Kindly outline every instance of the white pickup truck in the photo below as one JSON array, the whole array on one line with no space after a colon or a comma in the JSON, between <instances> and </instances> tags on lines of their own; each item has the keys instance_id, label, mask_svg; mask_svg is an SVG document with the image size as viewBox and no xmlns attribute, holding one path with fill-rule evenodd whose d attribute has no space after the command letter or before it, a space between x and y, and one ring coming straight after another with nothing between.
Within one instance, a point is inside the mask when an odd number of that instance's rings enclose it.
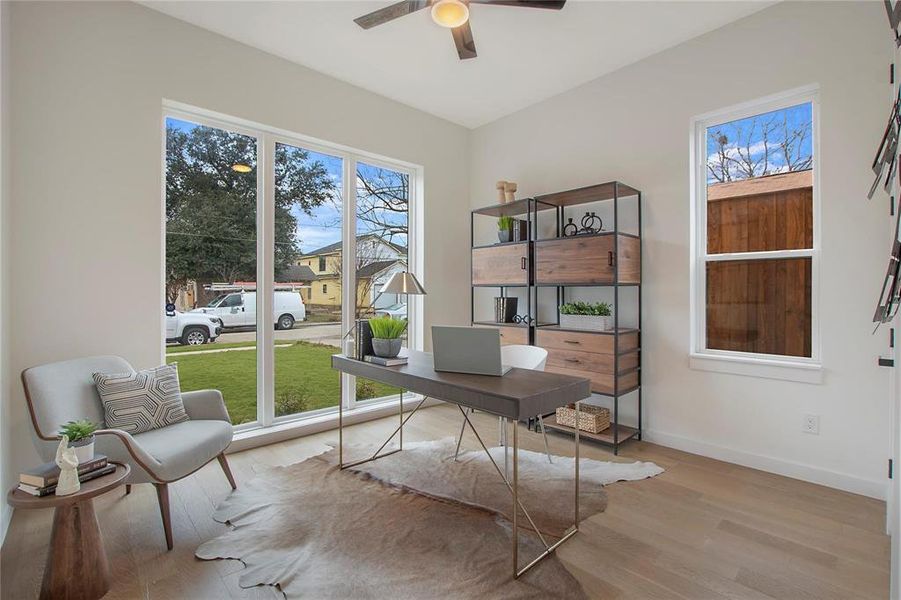
<instances>
[{"instance_id":1,"label":"white pickup truck","mask_svg":"<svg viewBox=\"0 0 901 600\"><path fill-rule=\"evenodd\" d=\"M176 342L183 345L201 345L208 342L214 342L222 330L219 320L214 317L202 314L177 312L172 304L166 306L166 343Z\"/></svg>"}]
</instances>

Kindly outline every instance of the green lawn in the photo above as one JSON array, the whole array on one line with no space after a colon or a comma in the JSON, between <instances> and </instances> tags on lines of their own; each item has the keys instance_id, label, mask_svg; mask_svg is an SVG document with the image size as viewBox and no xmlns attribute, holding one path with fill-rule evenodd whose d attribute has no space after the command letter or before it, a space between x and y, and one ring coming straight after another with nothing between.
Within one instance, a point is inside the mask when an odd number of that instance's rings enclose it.
<instances>
[{"instance_id":1,"label":"green lawn","mask_svg":"<svg viewBox=\"0 0 901 600\"><path fill-rule=\"evenodd\" d=\"M167 348L167 363L177 362L181 387L185 391L211 388L221 390L234 425L256 420L256 352L248 350L187 355L180 354L201 349L217 349L255 346L253 342L209 346ZM331 368L331 355L339 350L333 346L297 341L276 343L290 343L291 347L275 348L275 376L276 416L327 407L337 406L340 396L339 374ZM397 389L383 384L365 380L357 380L357 400L397 394Z\"/></svg>"}]
</instances>

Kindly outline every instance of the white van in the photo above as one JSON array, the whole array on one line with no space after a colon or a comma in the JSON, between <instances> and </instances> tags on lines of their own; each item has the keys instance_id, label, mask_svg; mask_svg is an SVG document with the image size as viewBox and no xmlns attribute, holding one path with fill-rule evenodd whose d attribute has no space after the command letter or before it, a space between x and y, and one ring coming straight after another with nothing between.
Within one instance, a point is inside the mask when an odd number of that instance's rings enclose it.
<instances>
[{"instance_id":1,"label":"white van","mask_svg":"<svg viewBox=\"0 0 901 600\"><path fill-rule=\"evenodd\" d=\"M221 295L204 307L196 309L191 312L200 312L218 317L222 324L223 328L252 327L256 325L256 292L233 292ZM299 292L277 291L274 294L274 312L273 319L276 329L284 330L293 328L296 322L305 320L305 306Z\"/></svg>"}]
</instances>

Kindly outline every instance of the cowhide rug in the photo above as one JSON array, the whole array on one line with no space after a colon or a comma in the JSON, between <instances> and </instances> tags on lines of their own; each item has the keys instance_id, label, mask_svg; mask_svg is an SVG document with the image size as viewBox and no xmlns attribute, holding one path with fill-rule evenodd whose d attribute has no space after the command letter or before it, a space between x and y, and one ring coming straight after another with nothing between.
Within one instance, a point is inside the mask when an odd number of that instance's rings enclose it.
<instances>
[{"instance_id":1,"label":"cowhide rug","mask_svg":"<svg viewBox=\"0 0 901 600\"><path fill-rule=\"evenodd\" d=\"M288 466L271 468L245 483L220 504L213 518L234 526L230 531L199 546L195 556L207 560L225 558L242 560L246 567L239 580L240 586L277 585L288 598L338 599L361 598L423 599L442 598L585 598L584 590L554 555L517 580L511 579L511 533L508 519L511 496L486 457L469 452L453 462L453 440L406 444L403 452L357 467L360 472L338 471L336 450ZM520 487L522 501L543 532L559 535L572 521L572 459L557 457L551 466L543 455L520 450ZM606 496L600 486L612 481L653 476L663 470L650 463L605 463L582 459L582 518L605 508ZM520 567L544 548L520 518ZM345 455L365 455L363 448L345 448Z\"/></svg>"}]
</instances>

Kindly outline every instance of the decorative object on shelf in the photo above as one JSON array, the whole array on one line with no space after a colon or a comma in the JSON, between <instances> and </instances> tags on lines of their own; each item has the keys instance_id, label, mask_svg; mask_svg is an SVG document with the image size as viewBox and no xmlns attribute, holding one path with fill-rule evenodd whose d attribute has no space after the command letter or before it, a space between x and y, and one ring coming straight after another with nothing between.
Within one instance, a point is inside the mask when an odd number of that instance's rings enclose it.
<instances>
[{"instance_id":1,"label":"decorative object on shelf","mask_svg":"<svg viewBox=\"0 0 901 600\"><path fill-rule=\"evenodd\" d=\"M585 234L592 234L600 232L603 227L603 222L599 216L598 218L595 212L586 212L581 221L582 227L580 233Z\"/></svg>"},{"instance_id":2,"label":"decorative object on shelf","mask_svg":"<svg viewBox=\"0 0 901 600\"><path fill-rule=\"evenodd\" d=\"M535 319L527 315L517 315L519 314L513 316L511 322L519 324L523 324L530 325L534 324Z\"/></svg>"},{"instance_id":3,"label":"decorative object on shelf","mask_svg":"<svg viewBox=\"0 0 901 600\"><path fill-rule=\"evenodd\" d=\"M372 332L368 319L358 319L352 331L355 331L356 347L356 351L354 357L358 360L364 360L365 356L373 354Z\"/></svg>"},{"instance_id":4,"label":"decorative object on shelf","mask_svg":"<svg viewBox=\"0 0 901 600\"><path fill-rule=\"evenodd\" d=\"M399 354L401 347L402 341L400 337L406 329L407 325L407 319L394 319L388 315L369 319L369 325L372 331L372 335L373 355L384 358L394 358Z\"/></svg>"},{"instance_id":5,"label":"decorative object on shelf","mask_svg":"<svg viewBox=\"0 0 901 600\"><path fill-rule=\"evenodd\" d=\"M584 431L595 434L600 433L611 426L609 409L583 402L580 407L578 429ZM569 427L576 428L576 414L575 405L569 405L565 407L557 407L555 414L557 423Z\"/></svg>"},{"instance_id":6,"label":"decorative object on shelf","mask_svg":"<svg viewBox=\"0 0 901 600\"><path fill-rule=\"evenodd\" d=\"M517 184L514 182L505 182L504 186L505 200L506 203L511 203L515 201L515 193L517 190Z\"/></svg>"},{"instance_id":7,"label":"decorative object on shelf","mask_svg":"<svg viewBox=\"0 0 901 600\"><path fill-rule=\"evenodd\" d=\"M613 327L612 306L604 301L594 304L579 302L565 303L559 307L560 317L560 327L565 328L592 331L610 331Z\"/></svg>"},{"instance_id":8,"label":"decorative object on shelf","mask_svg":"<svg viewBox=\"0 0 901 600\"><path fill-rule=\"evenodd\" d=\"M501 180L496 183L497 194L498 196L498 204L504 204L507 202L505 192L506 181Z\"/></svg>"},{"instance_id":9,"label":"decorative object on shelf","mask_svg":"<svg viewBox=\"0 0 901 600\"><path fill-rule=\"evenodd\" d=\"M499 242L506 243L511 241L513 233L513 225L514 219L509 216L500 216L497 221Z\"/></svg>"},{"instance_id":10,"label":"decorative object on shelf","mask_svg":"<svg viewBox=\"0 0 901 600\"><path fill-rule=\"evenodd\" d=\"M573 218L568 218L568 223L564 225L563 230L563 236L568 237L578 235L579 229L577 225L573 222Z\"/></svg>"},{"instance_id":11,"label":"decorative object on shelf","mask_svg":"<svg viewBox=\"0 0 901 600\"><path fill-rule=\"evenodd\" d=\"M495 297L495 322L502 323L512 323L517 315L518 298L514 297Z\"/></svg>"},{"instance_id":12,"label":"decorative object on shelf","mask_svg":"<svg viewBox=\"0 0 901 600\"><path fill-rule=\"evenodd\" d=\"M512 228L513 234L513 241L526 241L529 239L528 232L528 221L520 219L513 219L513 224Z\"/></svg>"},{"instance_id":13,"label":"decorative object on shelf","mask_svg":"<svg viewBox=\"0 0 901 600\"><path fill-rule=\"evenodd\" d=\"M79 462L74 448L69 447L69 436L63 435L56 452L55 461L60 470L59 477L54 495L61 496L69 495L80 491L80 484L78 474L78 466Z\"/></svg>"},{"instance_id":14,"label":"decorative object on shelf","mask_svg":"<svg viewBox=\"0 0 901 600\"><path fill-rule=\"evenodd\" d=\"M74 448L79 464L84 464L94 459L94 443L95 439L94 432L99 428L98 425L86 419L82 419L77 421L70 421L60 427L59 435L66 436L69 441L69 446Z\"/></svg>"}]
</instances>

